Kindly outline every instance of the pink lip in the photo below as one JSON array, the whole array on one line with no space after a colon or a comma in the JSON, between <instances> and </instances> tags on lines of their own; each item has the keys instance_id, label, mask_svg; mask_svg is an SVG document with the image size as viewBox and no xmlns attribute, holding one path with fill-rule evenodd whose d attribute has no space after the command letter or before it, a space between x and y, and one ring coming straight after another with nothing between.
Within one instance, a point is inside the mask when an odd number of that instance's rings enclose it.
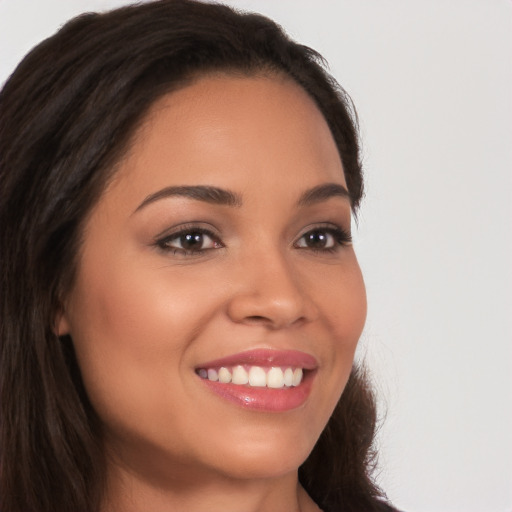
<instances>
[{"instance_id":1,"label":"pink lip","mask_svg":"<svg viewBox=\"0 0 512 512\"><path fill-rule=\"evenodd\" d=\"M283 351L263 349L256 349L212 361L199 365L195 370L212 368L229 367L240 365L252 365L266 367L299 367L305 370L302 382L297 387L274 389L259 387L251 387L246 385L226 384L201 378L201 380L208 389L224 399L244 408L265 412L283 412L298 408L304 404L310 394L318 363L313 356L299 351Z\"/></svg>"}]
</instances>

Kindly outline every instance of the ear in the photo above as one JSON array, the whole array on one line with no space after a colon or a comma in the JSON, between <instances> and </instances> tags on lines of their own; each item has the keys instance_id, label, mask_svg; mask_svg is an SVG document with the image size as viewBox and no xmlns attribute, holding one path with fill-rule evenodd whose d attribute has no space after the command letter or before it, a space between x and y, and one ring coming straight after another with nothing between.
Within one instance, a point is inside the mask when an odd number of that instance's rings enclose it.
<instances>
[{"instance_id":1,"label":"ear","mask_svg":"<svg viewBox=\"0 0 512 512\"><path fill-rule=\"evenodd\" d=\"M53 327L53 330L56 335L60 337L61 336L68 335L70 332L70 325L64 310L61 305L55 315Z\"/></svg>"}]
</instances>

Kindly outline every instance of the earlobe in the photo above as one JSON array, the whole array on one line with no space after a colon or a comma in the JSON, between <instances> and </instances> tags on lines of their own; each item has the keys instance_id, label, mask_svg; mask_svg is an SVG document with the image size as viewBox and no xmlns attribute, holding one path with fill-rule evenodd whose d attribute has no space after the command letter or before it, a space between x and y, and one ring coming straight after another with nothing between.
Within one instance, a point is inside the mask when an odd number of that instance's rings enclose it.
<instances>
[{"instance_id":1,"label":"earlobe","mask_svg":"<svg viewBox=\"0 0 512 512\"><path fill-rule=\"evenodd\" d=\"M68 335L70 332L70 326L65 313L63 309L60 307L55 316L53 327L53 330L56 335L60 337L61 336Z\"/></svg>"}]
</instances>

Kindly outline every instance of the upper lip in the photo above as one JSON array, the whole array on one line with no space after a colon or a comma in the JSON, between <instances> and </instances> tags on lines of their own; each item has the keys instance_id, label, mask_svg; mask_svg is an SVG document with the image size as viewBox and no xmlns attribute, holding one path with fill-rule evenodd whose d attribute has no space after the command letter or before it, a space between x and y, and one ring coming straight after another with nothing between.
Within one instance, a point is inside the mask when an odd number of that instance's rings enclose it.
<instances>
[{"instance_id":1,"label":"upper lip","mask_svg":"<svg viewBox=\"0 0 512 512\"><path fill-rule=\"evenodd\" d=\"M282 366L298 368L302 368L306 370L313 370L319 365L314 356L300 351L294 350L258 349L254 349L234 354L198 365L197 368L211 368L241 365L246 365L266 367L275 367Z\"/></svg>"}]
</instances>

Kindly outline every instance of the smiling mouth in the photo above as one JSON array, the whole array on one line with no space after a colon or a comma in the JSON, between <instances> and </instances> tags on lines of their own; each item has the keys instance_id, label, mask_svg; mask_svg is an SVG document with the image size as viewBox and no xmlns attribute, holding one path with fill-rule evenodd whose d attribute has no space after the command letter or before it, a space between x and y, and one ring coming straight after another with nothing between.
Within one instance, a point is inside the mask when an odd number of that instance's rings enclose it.
<instances>
[{"instance_id":1,"label":"smiling mouth","mask_svg":"<svg viewBox=\"0 0 512 512\"><path fill-rule=\"evenodd\" d=\"M201 368L197 370L197 374L202 378L214 382L218 382L224 384L230 384L259 388L267 388L278 389L295 387L300 385L305 371L299 367L266 367L251 365L237 365L233 367Z\"/></svg>"},{"instance_id":2,"label":"smiling mouth","mask_svg":"<svg viewBox=\"0 0 512 512\"><path fill-rule=\"evenodd\" d=\"M312 387L318 368L318 363L312 355L293 350L286 350L254 349L246 352L235 354L213 361L203 363L195 368L195 373L205 385L209 391L239 406L257 411L274 412L284 412L299 408L305 403L311 392Z\"/></svg>"}]
</instances>

